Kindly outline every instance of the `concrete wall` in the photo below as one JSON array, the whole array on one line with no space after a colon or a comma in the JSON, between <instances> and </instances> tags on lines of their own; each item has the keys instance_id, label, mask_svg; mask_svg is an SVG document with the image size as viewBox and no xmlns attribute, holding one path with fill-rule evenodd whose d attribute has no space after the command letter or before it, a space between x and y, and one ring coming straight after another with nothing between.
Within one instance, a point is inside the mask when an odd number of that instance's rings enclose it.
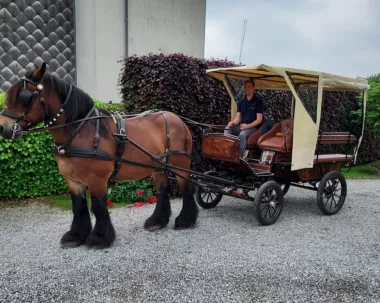
<instances>
[{"instance_id":1,"label":"concrete wall","mask_svg":"<svg viewBox=\"0 0 380 303\"><path fill-rule=\"evenodd\" d=\"M8 1L0 0L0 92L6 91L28 71L33 69L34 64L41 65L44 61L47 65L47 71L52 73L65 80L71 83L75 83L76 66L75 53L74 13L75 7L73 1L39 1L35 0L23 1Z\"/></svg>"},{"instance_id":2,"label":"concrete wall","mask_svg":"<svg viewBox=\"0 0 380 303\"><path fill-rule=\"evenodd\" d=\"M116 103L120 101L119 93L117 87L118 79L121 68L121 63L116 62L126 56L126 41L125 0L76 0L75 5L77 73L77 85L90 95L104 102L112 101Z\"/></svg>"},{"instance_id":3,"label":"concrete wall","mask_svg":"<svg viewBox=\"0 0 380 303\"><path fill-rule=\"evenodd\" d=\"M128 0L128 55L145 55L150 52L155 53L175 53L179 52L200 58L204 58L205 30L206 6L206 0Z\"/></svg>"},{"instance_id":4,"label":"concrete wall","mask_svg":"<svg viewBox=\"0 0 380 303\"><path fill-rule=\"evenodd\" d=\"M121 98L117 85L122 66L120 60L127 55L144 55L150 53L182 53L200 58L204 58L206 0L75 0L75 24L77 85L93 97L105 102L111 101L115 103L120 102Z\"/></svg>"}]
</instances>

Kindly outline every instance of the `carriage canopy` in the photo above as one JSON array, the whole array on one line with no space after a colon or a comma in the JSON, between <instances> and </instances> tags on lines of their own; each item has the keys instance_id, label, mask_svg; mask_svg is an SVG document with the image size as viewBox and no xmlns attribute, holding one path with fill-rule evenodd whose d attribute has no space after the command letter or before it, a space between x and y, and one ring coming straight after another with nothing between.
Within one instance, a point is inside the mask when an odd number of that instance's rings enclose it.
<instances>
[{"instance_id":1,"label":"carriage canopy","mask_svg":"<svg viewBox=\"0 0 380 303\"><path fill-rule=\"evenodd\" d=\"M314 167L314 158L318 135L321 115L322 101L322 91L346 91L363 92L364 96L363 109L363 127L361 136L356 150L355 159L361 142L364 130L364 123L366 96L369 88L368 81L362 78L351 78L315 71L275 66L270 66L262 64L227 68L210 69L206 71L207 75L222 81L231 98L231 115L235 117L238 102L237 97L233 90L232 79L252 79L255 81L256 89L283 90L290 90L293 96L293 115L294 123L292 157L292 170L295 170Z\"/></svg>"}]
</instances>

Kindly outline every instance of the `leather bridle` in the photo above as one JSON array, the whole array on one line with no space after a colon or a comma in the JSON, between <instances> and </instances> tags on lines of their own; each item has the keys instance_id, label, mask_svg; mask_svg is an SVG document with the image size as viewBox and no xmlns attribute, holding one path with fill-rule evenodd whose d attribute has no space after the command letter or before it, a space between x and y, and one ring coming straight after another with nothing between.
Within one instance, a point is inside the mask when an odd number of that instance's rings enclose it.
<instances>
[{"instance_id":1,"label":"leather bridle","mask_svg":"<svg viewBox=\"0 0 380 303\"><path fill-rule=\"evenodd\" d=\"M13 133L12 138L14 140L17 134L22 134L23 129L20 124L21 121L25 121L27 124L27 130L41 122L34 123L29 119L28 114L33 106L38 96L42 105L44 113L44 118L43 122L45 123L44 127L45 129L54 124L64 111L64 108L70 98L72 90L72 85L70 85L69 92L65 101L61 106L57 113L48 121L49 116L45 101L43 97L43 86L41 83L37 83L25 77L22 77L24 89L19 95L18 99L18 103L27 108L21 116L20 116L4 111L0 112L0 116L1 115L15 119L17 120L14 123L11 128ZM27 90L27 82L35 86L36 90L33 92Z\"/></svg>"}]
</instances>

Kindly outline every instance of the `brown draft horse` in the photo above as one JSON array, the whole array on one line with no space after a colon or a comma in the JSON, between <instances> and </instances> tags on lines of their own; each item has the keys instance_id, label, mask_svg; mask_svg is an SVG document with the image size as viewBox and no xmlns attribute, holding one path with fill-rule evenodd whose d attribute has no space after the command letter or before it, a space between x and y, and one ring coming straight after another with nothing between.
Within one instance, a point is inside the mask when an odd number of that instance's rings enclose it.
<instances>
[{"instance_id":1,"label":"brown draft horse","mask_svg":"<svg viewBox=\"0 0 380 303\"><path fill-rule=\"evenodd\" d=\"M56 160L60 173L64 176L71 194L73 218L70 230L61 237L61 247L75 247L85 243L91 248L107 248L115 241L115 231L106 204L106 195L108 183L111 176L116 180L132 180L144 178L151 174L158 194L158 201L152 215L145 221L144 228L150 232L165 227L169 221L171 210L168 194L169 183L167 174L148 165L163 166L127 140L122 147L121 158L147 165L145 167L127 163L120 163L119 170L114 172L115 161L73 154L67 156L59 147L64 145L66 150L87 148L87 152L96 150L116 156L120 145L112 134L124 129L128 139L136 143L151 154L156 156L161 155L166 156L169 149L179 152L170 154L168 163L179 168L189 169L191 160L189 156L192 150L192 138L191 133L183 121L173 113L167 112L161 113L141 114L125 120L119 119L119 128L115 117L105 110L95 108L90 96L77 87L71 85L55 76L45 72L47 64L43 63L41 67L36 67L8 90L4 109L0 116L0 135L6 139L18 139L35 125L44 122L46 130L50 132L56 144ZM193 197L193 192L188 172L181 171L182 178L178 176L178 170L173 170L176 174L176 178L183 195L183 207L175 222L175 228L179 229L191 227L197 222L198 208ZM97 220L93 230L86 201L86 191L88 187L91 197L91 209ZM82 124L74 123L82 119Z\"/></svg>"}]
</instances>

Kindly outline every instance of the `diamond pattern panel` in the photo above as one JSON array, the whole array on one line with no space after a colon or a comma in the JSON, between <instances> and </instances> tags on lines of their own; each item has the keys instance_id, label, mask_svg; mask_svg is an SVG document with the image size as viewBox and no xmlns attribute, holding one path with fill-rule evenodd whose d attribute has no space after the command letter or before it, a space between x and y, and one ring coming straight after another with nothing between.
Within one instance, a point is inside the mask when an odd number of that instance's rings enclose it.
<instances>
[{"instance_id":1,"label":"diamond pattern panel","mask_svg":"<svg viewBox=\"0 0 380 303\"><path fill-rule=\"evenodd\" d=\"M6 91L16 81L28 70L32 69L34 64L40 65L43 61L47 63L47 71L57 75L71 83L76 84L75 73L75 42L72 37L75 37L74 28L74 0L15 0L11 1L7 0L0 0L0 92Z\"/></svg>"}]
</instances>

